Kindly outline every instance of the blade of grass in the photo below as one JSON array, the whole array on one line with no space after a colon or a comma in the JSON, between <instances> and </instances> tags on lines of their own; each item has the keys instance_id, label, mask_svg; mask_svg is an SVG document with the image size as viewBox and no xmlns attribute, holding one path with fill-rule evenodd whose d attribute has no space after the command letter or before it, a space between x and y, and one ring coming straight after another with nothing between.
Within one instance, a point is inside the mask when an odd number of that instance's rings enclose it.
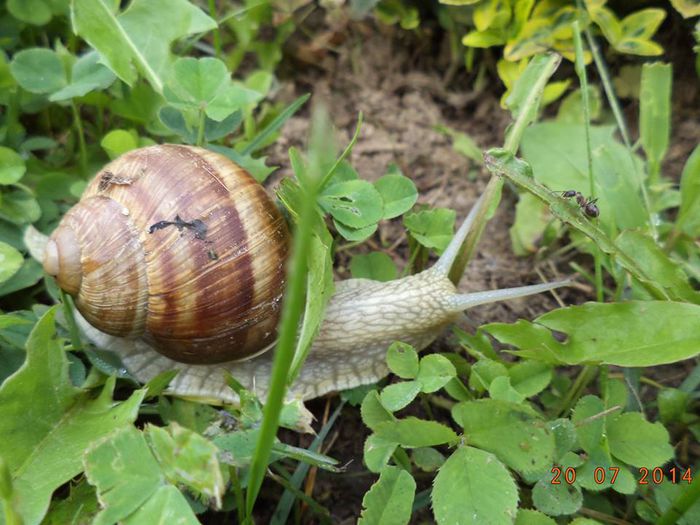
<instances>
[{"instance_id":1,"label":"blade of grass","mask_svg":"<svg viewBox=\"0 0 700 525\"><path fill-rule=\"evenodd\" d=\"M695 476L692 482L673 502L663 515L656 521L656 525L673 525L679 522L680 518L700 499L700 476Z\"/></svg>"},{"instance_id":2,"label":"blade of grass","mask_svg":"<svg viewBox=\"0 0 700 525\"><path fill-rule=\"evenodd\" d=\"M589 28L587 26L585 30L586 39L596 65L596 68L601 79L606 96L615 117L617 125L631 160L632 165L636 168L637 164L634 160L634 149L630 139L629 131L617 97L615 93L613 83L601 53L593 36ZM639 179L644 182L640 185L644 204L649 219L648 224L654 240L658 239L658 231L656 225L656 219L655 215L652 211L647 188L645 182L645 178L638 173ZM580 10L582 11L581 0L576 0Z\"/></svg>"},{"instance_id":3,"label":"blade of grass","mask_svg":"<svg viewBox=\"0 0 700 525\"><path fill-rule=\"evenodd\" d=\"M355 131L352 138L340 156L338 157L333 165L324 176L319 187L324 188L340 164L351 152L359 136L363 120L363 113L359 112L358 119Z\"/></svg>"},{"instance_id":4,"label":"blade of grass","mask_svg":"<svg viewBox=\"0 0 700 525\"><path fill-rule=\"evenodd\" d=\"M660 182L661 172L661 163L667 152L669 143L671 122L671 101L672 65L657 62L652 64L646 63L642 66L642 72L640 92L640 141L643 147L647 160L649 182L652 186Z\"/></svg>"},{"instance_id":5,"label":"blade of grass","mask_svg":"<svg viewBox=\"0 0 700 525\"><path fill-rule=\"evenodd\" d=\"M580 25L578 20L573 21L573 31L576 57L575 60L575 69L580 81L585 131L589 186L589 199L595 199L595 183L593 165L593 160L590 133L590 113L589 96L586 67L584 59L584 54L580 31ZM598 302L603 302L604 298L602 276L602 268L600 251L596 249L594 255L594 266L595 276L596 298Z\"/></svg>"},{"instance_id":6,"label":"blade of grass","mask_svg":"<svg viewBox=\"0 0 700 525\"><path fill-rule=\"evenodd\" d=\"M515 120L507 133L504 145L504 149L515 155L518 151L523 134L528 125L536 119L537 114L544 89L548 81L556 70L561 60L561 56L556 54L537 56L531 60L526 69L517 81L508 102ZM456 285L461 278L468 263L473 256L477 245L487 223L500 201L501 192L503 181L500 177L492 176L483 193L483 197L473 227L464 242L459 255L455 260L449 273L450 280Z\"/></svg>"},{"instance_id":7,"label":"blade of grass","mask_svg":"<svg viewBox=\"0 0 700 525\"><path fill-rule=\"evenodd\" d=\"M309 156L309 184L305 189L306 193L294 237L288 276L279 331L279 336L272 368L270 386L263 412L263 418L260 432L252 462L250 466L248 488L246 495L246 519L252 523L252 511L263 481L279 424L279 418L285 395L289 370L293 360L298 326L304 307L304 297L307 267L307 260L310 247L317 195L320 187L321 171L318 154L314 154L314 148L323 147L329 126L326 113L319 109L314 113Z\"/></svg>"},{"instance_id":8,"label":"blade of grass","mask_svg":"<svg viewBox=\"0 0 700 525\"><path fill-rule=\"evenodd\" d=\"M290 117L295 114L298 110L309 98L311 94L305 94L298 98L288 106L260 132L252 140L241 152L242 155L248 155L253 153L259 149L269 137L271 135L279 129Z\"/></svg>"},{"instance_id":9,"label":"blade of grass","mask_svg":"<svg viewBox=\"0 0 700 525\"><path fill-rule=\"evenodd\" d=\"M217 27L213 31L213 40L215 52L215 56L220 59L222 55L221 37L220 30L217 22ZM217 20L217 11L216 0L208 0L209 15L213 20Z\"/></svg>"},{"instance_id":10,"label":"blade of grass","mask_svg":"<svg viewBox=\"0 0 700 525\"><path fill-rule=\"evenodd\" d=\"M330 517L330 512L298 488L293 486L290 482L284 475L285 473L282 469L275 467L277 474L271 474L271 477L288 491L294 494L299 499L306 503L311 510L318 516L321 525L329 525L332 523Z\"/></svg>"},{"instance_id":11,"label":"blade of grass","mask_svg":"<svg viewBox=\"0 0 700 525\"><path fill-rule=\"evenodd\" d=\"M270 525L283 525L288 522L289 515L296 497L295 493L289 490L285 490L285 492L280 499L273 515ZM323 442L334 425L345 404L343 400L335 410L309 447L310 451L315 452L319 451ZM310 468L309 463L299 463L294 473L290 479L290 485L298 491Z\"/></svg>"}]
</instances>

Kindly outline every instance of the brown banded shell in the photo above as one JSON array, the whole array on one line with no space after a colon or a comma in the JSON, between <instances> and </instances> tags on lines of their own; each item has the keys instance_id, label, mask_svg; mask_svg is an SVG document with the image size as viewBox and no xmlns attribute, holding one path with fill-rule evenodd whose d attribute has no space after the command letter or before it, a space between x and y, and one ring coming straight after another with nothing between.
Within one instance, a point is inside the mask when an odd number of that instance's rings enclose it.
<instances>
[{"instance_id":1,"label":"brown banded shell","mask_svg":"<svg viewBox=\"0 0 700 525\"><path fill-rule=\"evenodd\" d=\"M132 150L104 167L86 189L79 203L67 212L49 241L43 267L57 278L58 285L74 297L77 308L93 326L111 335L143 337L163 354L175 360L190 363L213 363L242 359L259 353L274 343L284 285L284 273L289 241L287 224L266 192L248 173L224 156L193 146L161 145Z\"/></svg>"}]
</instances>

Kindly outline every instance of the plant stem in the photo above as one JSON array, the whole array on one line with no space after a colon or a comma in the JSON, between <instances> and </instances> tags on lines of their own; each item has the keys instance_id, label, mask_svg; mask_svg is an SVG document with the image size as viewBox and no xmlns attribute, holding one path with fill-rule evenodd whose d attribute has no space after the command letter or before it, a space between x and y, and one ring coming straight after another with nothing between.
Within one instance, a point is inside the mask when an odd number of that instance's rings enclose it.
<instances>
[{"instance_id":1,"label":"plant stem","mask_svg":"<svg viewBox=\"0 0 700 525\"><path fill-rule=\"evenodd\" d=\"M578 19L573 22L573 31L576 55L575 64L575 69L580 80L585 132L589 186L589 198L594 200L596 193L595 178L594 173L591 141L590 132L590 111L588 87L586 66L584 61L583 48L580 32L580 25ZM604 296L602 274L601 254L600 250L594 249L594 266L595 276L596 298L598 302L604 302Z\"/></svg>"},{"instance_id":2,"label":"plant stem","mask_svg":"<svg viewBox=\"0 0 700 525\"><path fill-rule=\"evenodd\" d=\"M556 413L556 417L560 417L564 414L568 412L579 399L583 391L587 386L596 376L596 367L588 365L586 365L580 371L574 383L567 393Z\"/></svg>"},{"instance_id":3,"label":"plant stem","mask_svg":"<svg viewBox=\"0 0 700 525\"><path fill-rule=\"evenodd\" d=\"M232 487L236 503L236 507L238 522L242 524L245 523L245 505L243 492L238 474L238 468L232 466L229 470Z\"/></svg>"},{"instance_id":4,"label":"plant stem","mask_svg":"<svg viewBox=\"0 0 700 525\"><path fill-rule=\"evenodd\" d=\"M196 143L197 146L202 147L204 143L206 115L203 109L199 109L199 119Z\"/></svg>"},{"instance_id":5,"label":"plant stem","mask_svg":"<svg viewBox=\"0 0 700 525\"><path fill-rule=\"evenodd\" d=\"M80 117L79 110L74 100L71 100L71 108L74 120L75 129L78 137L79 149L79 162L82 176L87 175L87 151L84 131Z\"/></svg>"},{"instance_id":6,"label":"plant stem","mask_svg":"<svg viewBox=\"0 0 700 525\"><path fill-rule=\"evenodd\" d=\"M83 346L73 312L73 305L70 298L63 290L59 288L59 292L64 312L66 322L68 326L73 351L81 350Z\"/></svg>"},{"instance_id":7,"label":"plant stem","mask_svg":"<svg viewBox=\"0 0 700 525\"><path fill-rule=\"evenodd\" d=\"M700 500L700 476L696 476L692 482L680 496L675 499L671 505L661 517L656 521L656 525L675 525L679 520L696 502Z\"/></svg>"},{"instance_id":8,"label":"plant stem","mask_svg":"<svg viewBox=\"0 0 700 525\"><path fill-rule=\"evenodd\" d=\"M637 164L634 158L633 147L630 138L629 132L617 98L615 94L614 87L611 78L599 49L589 28L585 29L586 38L603 85L606 95L607 100L610 105L629 155L631 166L637 171ZM646 211L649 218L648 222L650 230L654 239L658 239L658 234L655 217L651 210L650 202L646 186L643 181L640 185L642 196Z\"/></svg>"},{"instance_id":9,"label":"plant stem","mask_svg":"<svg viewBox=\"0 0 700 525\"><path fill-rule=\"evenodd\" d=\"M221 37L219 27L217 22L217 27L213 31L213 42L215 50L216 57L220 58L222 54ZM208 3L210 17L216 21L218 14L217 16L216 0L209 0Z\"/></svg>"},{"instance_id":10,"label":"plant stem","mask_svg":"<svg viewBox=\"0 0 700 525\"><path fill-rule=\"evenodd\" d=\"M542 69L542 73L529 90L525 102L521 108L519 108L517 117L512 127L508 130L504 146L505 149L514 155L517 153L524 131L533 119L540 102L542 93L549 79L558 66L561 60L561 56L557 54L550 54Z\"/></svg>"},{"instance_id":11,"label":"plant stem","mask_svg":"<svg viewBox=\"0 0 700 525\"><path fill-rule=\"evenodd\" d=\"M294 236L289 275L279 331L279 336L272 368L270 385L263 413L263 418L254 456L250 468L248 487L246 495L246 515L250 520L254 505L263 481L269 458L277 431L287 385L287 379L294 355L298 325L304 308L304 299L306 283L307 261L311 246L312 230L320 178L317 173L313 173L305 195L297 229Z\"/></svg>"},{"instance_id":12,"label":"plant stem","mask_svg":"<svg viewBox=\"0 0 700 525\"><path fill-rule=\"evenodd\" d=\"M450 270L449 277L454 284L458 283L462 276L467 265L474 253L478 242L488 221L491 217L500 200L503 181L501 177L492 176L485 189L483 195L482 205L473 227L464 242L459 255L455 260ZM519 149L520 143L525 130L536 114L544 88L560 62L561 58L558 54L550 54L542 67L542 71L536 81L529 89L523 105L519 108L515 121L506 134L504 149L515 155Z\"/></svg>"}]
</instances>

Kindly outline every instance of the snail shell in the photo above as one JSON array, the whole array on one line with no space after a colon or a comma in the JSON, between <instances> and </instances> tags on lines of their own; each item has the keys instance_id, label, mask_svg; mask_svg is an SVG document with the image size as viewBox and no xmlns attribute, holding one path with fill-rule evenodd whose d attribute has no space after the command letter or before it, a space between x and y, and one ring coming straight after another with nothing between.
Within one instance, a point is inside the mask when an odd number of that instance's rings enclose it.
<instances>
[{"instance_id":1,"label":"snail shell","mask_svg":"<svg viewBox=\"0 0 700 525\"><path fill-rule=\"evenodd\" d=\"M222 155L200 148L177 145L159 145L130 151L104 167L87 187L79 203L67 212L45 247L44 269L56 278L59 286L74 297L78 310L96 328L113 336L141 338L165 356L180 362L204 364L244 359L266 350L274 343L285 279L285 264L290 240L286 222L266 192L247 172Z\"/></svg>"}]
</instances>

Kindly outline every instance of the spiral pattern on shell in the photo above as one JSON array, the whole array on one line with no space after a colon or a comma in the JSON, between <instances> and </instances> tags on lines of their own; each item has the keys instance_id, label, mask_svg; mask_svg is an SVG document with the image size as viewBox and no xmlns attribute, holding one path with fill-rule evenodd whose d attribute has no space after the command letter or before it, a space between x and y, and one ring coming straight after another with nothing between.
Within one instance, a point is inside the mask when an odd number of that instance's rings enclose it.
<instances>
[{"instance_id":1,"label":"spiral pattern on shell","mask_svg":"<svg viewBox=\"0 0 700 525\"><path fill-rule=\"evenodd\" d=\"M239 166L223 156L201 148L175 145L158 145L130 151L104 167L86 189L79 203L67 212L47 245L44 267L75 300L77 308L93 326L111 335L142 338L169 358L186 363L213 363L248 358L273 345L284 285L284 273L290 236L284 219L261 185Z\"/></svg>"}]
</instances>

